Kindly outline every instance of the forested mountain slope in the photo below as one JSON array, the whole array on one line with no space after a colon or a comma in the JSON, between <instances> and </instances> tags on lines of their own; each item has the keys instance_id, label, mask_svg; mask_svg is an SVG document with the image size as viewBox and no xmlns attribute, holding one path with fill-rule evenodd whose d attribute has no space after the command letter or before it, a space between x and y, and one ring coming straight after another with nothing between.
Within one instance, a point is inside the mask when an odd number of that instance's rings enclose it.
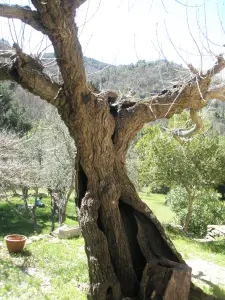
<instances>
[{"instance_id":1,"label":"forested mountain slope","mask_svg":"<svg viewBox=\"0 0 225 300\"><path fill-rule=\"evenodd\" d=\"M152 62L147 62L143 60L138 62L135 64L114 66L110 65L91 73L87 72L88 79L93 83L96 88L103 89L110 89L114 90L119 91L123 94L128 90L135 90L138 97L142 99L146 98L150 95L160 93L164 89L166 89L175 84L182 84L182 81L189 77L189 71L180 65L164 60L159 60ZM85 58L85 67L89 62L89 58Z\"/></svg>"},{"instance_id":2,"label":"forested mountain slope","mask_svg":"<svg viewBox=\"0 0 225 300\"><path fill-rule=\"evenodd\" d=\"M88 80L92 83L97 90L104 90L109 89L114 90L123 94L130 90L132 90L136 92L137 97L143 99L153 94L160 93L163 89L167 89L175 84L182 84L190 75L189 71L181 65L165 60L160 60L149 62L142 60L138 61L136 64L122 65L117 66L98 61L92 58L84 57L84 64ZM43 58L46 59L54 58L54 53L46 53ZM57 65L53 66L49 66L50 72L57 73Z\"/></svg>"},{"instance_id":3,"label":"forested mountain slope","mask_svg":"<svg viewBox=\"0 0 225 300\"><path fill-rule=\"evenodd\" d=\"M136 64L122 65L117 66L99 61L92 58L84 57L85 68L88 79L97 90L105 90L109 89L114 90L121 96L130 93L135 94L135 97L144 99L152 95L160 93L164 90L176 85L181 85L190 78L191 75L188 69L173 62L169 62L166 60L160 60L149 62L142 60L138 61ZM209 117L213 119L213 129L219 131L222 135L225 131L225 106L223 102L213 100L207 110L211 113ZM54 59L55 57L54 53L45 53L41 58L46 66L46 72L51 73L53 80L61 80L57 65ZM9 43L6 40L0 39L0 50L7 50L11 48ZM17 97L21 92L24 98L25 93L17 89ZM43 102L39 105L44 106Z\"/></svg>"}]
</instances>

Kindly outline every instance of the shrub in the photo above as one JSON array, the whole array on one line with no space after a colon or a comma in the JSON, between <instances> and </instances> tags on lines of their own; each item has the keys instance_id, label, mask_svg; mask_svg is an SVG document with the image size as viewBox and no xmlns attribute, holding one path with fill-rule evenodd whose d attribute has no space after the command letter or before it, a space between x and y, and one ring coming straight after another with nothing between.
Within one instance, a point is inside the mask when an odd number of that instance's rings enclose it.
<instances>
[{"instance_id":1,"label":"shrub","mask_svg":"<svg viewBox=\"0 0 225 300\"><path fill-rule=\"evenodd\" d=\"M169 192L170 188L164 185L160 186L154 187L152 189L152 193L155 194L167 194Z\"/></svg>"},{"instance_id":2,"label":"shrub","mask_svg":"<svg viewBox=\"0 0 225 300\"><path fill-rule=\"evenodd\" d=\"M194 201L193 208L193 212L189 227L189 232L193 233L197 237L205 237L207 230L207 225L211 224L215 225L219 225L224 223L225 217L225 204L219 200L218 194L212 190L202 190L197 196ZM175 188L170 191L166 197L166 200L175 214L176 215L175 220L179 225L184 226L188 203L187 193L185 189L179 188Z\"/></svg>"}]
</instances>

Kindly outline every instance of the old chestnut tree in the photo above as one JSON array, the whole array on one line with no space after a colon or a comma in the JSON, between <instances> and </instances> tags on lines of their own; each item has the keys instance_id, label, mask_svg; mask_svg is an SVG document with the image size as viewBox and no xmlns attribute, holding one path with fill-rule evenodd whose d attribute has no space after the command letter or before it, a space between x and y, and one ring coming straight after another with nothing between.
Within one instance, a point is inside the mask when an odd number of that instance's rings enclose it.
<instances>
[{"instance_id":1,"label":"old chestnut tree","mask_svg":"<svg viewBox=\"0 0 225 300\"><path fill-rule=\"evenodd\" d=\"M211 78L225 67L224 59L220 55L214 67L204 74L193 73L193 79L182 86L177 86L145 101L136 101L132 99L120 100L115 92L104 91L97 94L87 84L83 63L82 51L78 38L78 30L74 20L78 7L83 4L86 0L30 0L35 8L23 7L0 4L0 16L7 18L16 18L48 36L53 45L62 79L61 83L54 82L46 73L42 64L31 56L22 52L21 48L16 43L11 51L2 52L2 56L10 56L10 62L0 63L0 80L6 80L15 81L31 93L39 96L56 107L75 141L77 149L76 164L77 180L76 184L77 192L77 204L80 210L80 222L85 243L86 252L88 259L90 283L90 299L96 300L147 299L215 299L205 294L191 283L191 271L165 234L163 229L151 211L140 199L133 185L127 175L125 160L127 150L130 142L145 123L153 121L164 117L168 118L189 108L195 126L189 132L177 131L176 135L180 137L194 133L199 127L197 112L212 98L225 100L225 86L220 86L210 90Z\"/></svg>"}]
</instances>

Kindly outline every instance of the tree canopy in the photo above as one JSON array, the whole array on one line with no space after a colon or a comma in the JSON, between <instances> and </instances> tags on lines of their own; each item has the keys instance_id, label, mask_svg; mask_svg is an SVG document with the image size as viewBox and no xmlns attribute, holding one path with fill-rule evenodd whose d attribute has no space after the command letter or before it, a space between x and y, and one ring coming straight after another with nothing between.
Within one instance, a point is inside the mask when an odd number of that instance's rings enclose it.
<instances>
[{"instance_id":1,"label":"tree canopy","mask_svg":"<svg viewBox=\"0 0 225 300\"><path fill-rule=\"evenodd\" d=\"M173 134L160 130L159 126L146 126L142 137L138 142L136 146L136 150L139 154L140 160L139 165L140 181L144 184L152 186L164 185L173 188L179 187L184 190L187 197L187 209L185 221L183 223L185 232L187 233L193 212L193 206L197 198L216 187L220 183L224 180L225 157L224 154L224 137L216 135L204 135L203 133L185 142L181 142L174 139ZM180 203L176 201L176 207ZM182 200L180 209L182 212Z\"/></svg>"},{"instance_id":2,"label":"tree canopy","mask_svg":"<svg viewBox=\"0 0 225 300\"><path fill-rule=\"evenodd\" d=\"M157 126L146 126L142 137L138 142L136 146L136 151L138 151L140 159L140 180L145 184L150 185L155 183L156 185L163 184L171 187L180 186L186 189L191 189L196 192L202 189L212 188L221 183L224 177L225 160L224 151L224 138L217 135L210 135L200 134L194 138L182 144L175 140L171 134L162 130Z\"/></svg>"}]
</instances>

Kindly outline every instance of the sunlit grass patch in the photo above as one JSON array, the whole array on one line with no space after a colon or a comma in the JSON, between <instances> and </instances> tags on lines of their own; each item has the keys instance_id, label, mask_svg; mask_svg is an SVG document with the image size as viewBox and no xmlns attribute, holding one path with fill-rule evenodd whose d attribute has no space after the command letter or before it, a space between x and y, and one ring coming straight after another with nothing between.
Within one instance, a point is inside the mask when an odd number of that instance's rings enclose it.
<instances>
[{"instance_id":1,"label":"sunlit grass patch","mask_svg":"<svg viewBox=\"0 0 225 300\"><path fill-rule=\"evenodd\" d=\"M168 205L165 204L165 195L159 194L151 194L144 192L140 192L139 194L141 199L146 203L157 217L161 223L169 223L173 220L174 216L174 214Z\"/></svg>"},{"instance_id":2,"label":"sunlit grass patch","mask_svg":"<svg viewBox=\"0 0 225 300\"><path fill-rule=\"evenodd\" d=\"M26 246L24 251L20 254L9 255L5 247L0 251L0 298L5 299L69 299L85 300L88 289L88 273L87 262L84 247L84 242L82 238L64 240L51 239L44 239L34 242L30 245Z\"/></svg>"}]
</instances>

